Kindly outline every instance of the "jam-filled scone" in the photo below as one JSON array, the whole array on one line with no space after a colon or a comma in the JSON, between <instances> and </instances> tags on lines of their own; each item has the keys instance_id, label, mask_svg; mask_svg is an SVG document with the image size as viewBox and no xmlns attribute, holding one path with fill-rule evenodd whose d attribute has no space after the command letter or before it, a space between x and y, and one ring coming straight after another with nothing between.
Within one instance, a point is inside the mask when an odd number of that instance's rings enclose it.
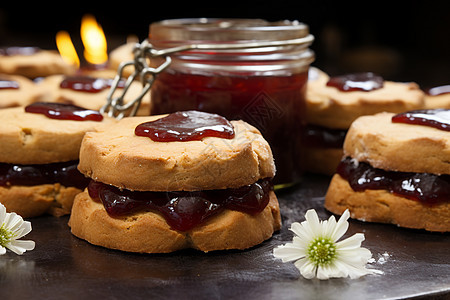
<instances>
[{"instance_id":1,"label":"jam-filled scone","mask_svg":"<svg viewBox=\"0 0 450 300\"><path fill-rule=\"evenodd\" d=\"M37 87L35 83L31 80L23 76L15 75L0 74L0 108L6 108L11 107L24 106L36 101L40 100L42 93Z\"/></svg>"},{"instance_id":2,"label":"jam-filled scone","mask_svg":"<svg viewBox=\"0 0 450 300\"><path fill-rule=\"evenodd\" d=\"M107 97L110 92L111 85L114 79L110 78L103 78L86 75L74 75L70 76L54 75L46 78L39 83L40 88L44 95L46 101L71 104L94 110L99 110L107 101ZM125 96L125 104L139 96L143 88L141 83L134 81ZM143 98L136 115L150 115L150 96L148 92ZM120 82L115 96L122 92L125 80Z\"/></svg>"},{"instance_id":3,"label":"jam-filled scone","mask_svg":"<svg viewBox=\"0 0 450 300\"><path fill-rule=\"evenodd\" d=\"M72 74L76 72L76 67L65 62L57 51L50 50L46 50L35 47L9 47L5 48L0 48L0 73L20 75L33 79L40 77L44 77L56 74Z\"/></svg>"},{"instance_id":4,"label":"jam-filled scone","mask_svg":"<svg viewBox=\"0 0 450 300\"><path fill-rule=\"evenodd\" d=\"M437 86L427 90L425 96L425 108L430 109L450 109L450 85L444 85L440 86Z\"/></svg>"},{"instance_id":5,"label":"jam-filled scone","mask_svg":"<svg viewBox=\"0 0 450 300\"><path fill-rule=\"evenodd\" d=\"M370 115L384 111L396 113L416 109L424 108L424 93L414 82L406 83L387 81L375 74L368 72L364 73L349 74L340 76L328 77L324 74L319 75L316 80L313 75L308 82L306 95L307 111L307 126L304 139L305 151L305 157L304 162L306 170L329 175L333 174L342 156L342 145L347 131L352 122L357 118L364 115Z\"/></svg>"},{"instance_id":6,"label":"jam-filled scone","mask_svg":"<svg viewBox=\"0 0 450 300\"><path fill-rule=\"evenodd\" d=\"M336 173L333 177L325 198L325 207L333 213L341 214L345 209L349 209L353 218L373 222L392 223L402 227L444 232L450 230L450 130L450 110L417 110L400 114L384 113L359 118L351 125L344 143L344 158L339 165Z\"/></svg>"},{"instance_id":7,"label":"jam-filled scone","mask_svg":"<svg viewBox=\"0 0 450 300\"><path fill-rule=\"evenodd\" d=\"M58 104L37 102L25 107L7 108L0 110L0 118L2 122L0 126L0 201L9 211L13 211L25 217L33 217L48 213L59 216L69 213L72 205L74 196L85 188L87 184L85 177L77 170L77 164L81 142L85 133L105 124L115 122L115 120L84 109ZM49 118L45 114L49 114L62 119ZM84 120L84 118L93 119L95 120Z\"/></svg>"},{"instance_id":8,"label":"jam-filled scone","mask_svg":"<svg viewBox=\"0 0 450 300\"><path fill-rule=\"evenodd\" d=\"M258 130L242 121L229 121L217 115L193 111L186 111L167 115L125 118L113 125L86 134L81 147L79 170L92 179L87 189L76 197L69 222L73 234L93 244L124 251L148 253L165 253L187 248L193 248L206 252L215 250L244 249L254 246L271 237L274 232L280 229L281 222L278 202L274 192L271 180L275 174L275 167L270 147Z\"/></svg>"}]
</instances>

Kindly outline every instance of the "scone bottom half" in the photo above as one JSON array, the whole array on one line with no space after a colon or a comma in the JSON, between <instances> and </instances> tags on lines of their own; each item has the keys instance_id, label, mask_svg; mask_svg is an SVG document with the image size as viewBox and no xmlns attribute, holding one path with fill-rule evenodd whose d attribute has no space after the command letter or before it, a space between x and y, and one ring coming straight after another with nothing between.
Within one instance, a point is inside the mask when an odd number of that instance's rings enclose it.
<instances>
[{"instance_id":1,"label":"scone bottom half","mask_svg":"<svg viewBox=\"0 0 450 300\"><path fill-rule=\"evenodd\" d=\"M245 249L255 246L270 238L281 226L279 206L271 180L276 172L270 147L255 128L242 121L228 122L225 118L225 129L221 129L220 138L210 132L190 140L155 141L149 136L138 135L136 128L143 124L163 128L167 131L189 132L193 128L217 128L216 124L208 125L211 113L183 112L187 119L182 122L187 128L181 128L165 124L174 114L159 116L125 118L114 125L91 133L85 137L81 148L79 170L93 179L88 188L76 197L69 222L73 234L95 245L129 252L152 253L168 253L187 248L197 249L206 252L218 250ZM127 169L126 175L115 171L119 178L112 178L108 170L123 170ZM224 138L223 133L231 128L233 132ZM197 117L203 118L200 125L195 123ZM212 118L217 122L217 114Z\"/></svg>"},{"instance_id":2,"label":"scone bottom half","mask_svg":"<svg viewBox=\"0 0 450 300\"><path fill-rule=\"evenodd\" d=\"M429 148L429 155L435 151L448 160L450 139L450 132L446 129L438 129L439 125L434 122L437 118L434 114L443 112L421 110L394 115L385 113L373 116L360 117L350 129L344 145L345 156L338 167L336 172L331 181L325 200L325 207L331 212L340 214L346 209L350 210L353 218L371 222L392 223L404 228L423 229L428 231L445 232L450 231L450 168L442 162L432 163L425 157L420 161L414 160L414 156L428 154L421 151L421 144L427 143ZM402 154L411 158L411 164L386 161L392 159L391 155L402 155L389 150L403 148L405 144L410 145L409 152ZM433 115L433 124L427 124L426 120L418 121L418 118L430 118L427 114ZM450 114L446 113L448 120L443 119L440 121L450 124ZM380 156L380 149L385 149L384 156ZM363 153L359 150L363 147L367 150ZM414 149L414 138L418 141ZM400 166L397 168L389 168L393 165ZM428 171L422 171L428 166ZM433 156L434 161L439 157ZM427 138L430 142L424 142ZM378 165L374 166L374 160Z\"/></svg>"}]
</instances>

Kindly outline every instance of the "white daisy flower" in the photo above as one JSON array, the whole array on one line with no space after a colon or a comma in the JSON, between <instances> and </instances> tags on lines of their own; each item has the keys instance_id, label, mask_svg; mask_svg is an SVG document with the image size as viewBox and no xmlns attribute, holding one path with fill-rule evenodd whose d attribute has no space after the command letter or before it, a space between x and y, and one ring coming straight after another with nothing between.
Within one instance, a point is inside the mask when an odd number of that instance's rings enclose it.
<instances>
[{"instance_id":1,"label":"white daisy flower","mask_svg":"<svg viewBox=\"0 0 450 300\"><path fill-rule=\"evenodd\" d=\"M35 242L28 240L17 240L28 234L32 230L30 222L23 220L21 216L20 216L15 213L7 213L5 207L0 203L0 255L6 254L6 248L20 255L26 251L33 250L35 246Z\"/></svg>"},{"instance_id":2,"label":"white daisy flower","mask_svg":"<svg viewBox=\"0 0 450 300\"><path fill-rule=\"evenodd\" d=\"M341 241L337 242L347 231L349 224L347 221L350 215L348 210L345 211L337 223L334 215L324 221L319 220L318 216L315 210L312 209L307 211L305 221L301 223L296 222L292 224L290 229L295 235L292 242L278 247L273 250L273 255L285 262L295 261L294 265L298 268L302 276L308 279L317 278L322 280L331 278L342 277L358 278L365 275L374 273L381 274L381 271L365 268L372 256L371 252L368 249L360 247L365 238L363 233L357 233L352 236Z\"/></svg>"}]
</instances>

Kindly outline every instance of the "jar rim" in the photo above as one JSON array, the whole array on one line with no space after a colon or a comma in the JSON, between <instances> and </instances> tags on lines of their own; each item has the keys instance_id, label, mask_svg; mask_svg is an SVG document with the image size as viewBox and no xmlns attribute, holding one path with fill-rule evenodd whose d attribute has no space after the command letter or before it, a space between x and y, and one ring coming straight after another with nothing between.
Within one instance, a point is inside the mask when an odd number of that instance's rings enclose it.
<instances>
[{"instance_id":1,"label":"jar rim","mask_svg":"<svg viewBox=\"0 0 450 300\"><path fill-rule=\"evenodd\" d=\"M152 44L160 42L190 42L194 41L217 42L247 41L251 40L255 41L288 40L306 37L309 33L309 26L298 21L291 21L287 20L271 22L261 19L223 18L185 18L183 19L170 19L164 20L150 24L149 39Z\"/></svg>"}]
</instances>

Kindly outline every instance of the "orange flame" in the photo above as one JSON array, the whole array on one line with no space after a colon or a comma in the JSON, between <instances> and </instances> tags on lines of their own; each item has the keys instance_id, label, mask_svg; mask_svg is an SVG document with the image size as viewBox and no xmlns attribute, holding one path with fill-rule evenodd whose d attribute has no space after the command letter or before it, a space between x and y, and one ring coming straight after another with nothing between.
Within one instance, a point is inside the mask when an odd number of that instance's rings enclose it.
<instances>
[{"instance_id":1,"label":"orange flame","mask_svg":"<svg viewBox=\"0 0 450 300\"><path fill-rule=\"evenodd\" d=\"M59 31L56 35L56 42L58 50L64 60L65 61L69 64L79 67L80 63L80 61L74 46L70 37L69 33L65 31Z\"/></svg>"},{"instance_id":2,"label":"orange flame","mask_svg":"<svg viewBox=\"0 0 450 300\"><path fill-rule=\"evenodd\" d=\"M85 48L84 55L86 61L92 64L102 64L106 63L108 59L107 50L107 45L106 38L103 31L102 27L98 24L94 16L90 15L84 15L82 19L80 32L82 41Z\"/></svg>"}]
</instances>

